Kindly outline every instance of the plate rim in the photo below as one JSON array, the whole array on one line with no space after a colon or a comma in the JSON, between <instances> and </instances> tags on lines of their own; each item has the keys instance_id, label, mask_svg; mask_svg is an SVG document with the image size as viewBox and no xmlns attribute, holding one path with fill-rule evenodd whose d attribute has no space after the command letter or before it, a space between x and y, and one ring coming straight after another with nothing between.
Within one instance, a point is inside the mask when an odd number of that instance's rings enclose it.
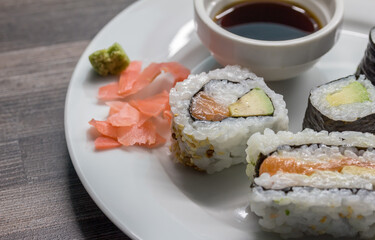
<instances>
[{"instance_id":1,"label":"plate rim","mask_svg":"<svg viewBox=\"0 0 375 240\"><path fill-rule=\"evenodd\" d=\"M83 61L88 61L85 58L86 55L91 46L94 42L101 34L104 30L114 22L122 15L132 11L137 7L145 2L151 0L139 0L134 2L122 10L117 14L101 28L91 40L82 53L75 67L70 79L65 99L64 108L64 127L65 137L70 158L74 168L82 184L89 195L102 212L109 218L111 222L115 225L129 237L133 239L141 239L139 236L125 225L123 224L115 217L93 189L93 188L85 176L81 167L79 167L79 162L76 157L72 143L72 142L67 139L72 139L69 132L68 109L68 105L73 85L72 83L77 74L78 76L79 66L83 64Z\"/></svg>"},{"instance_id":2,"label":"plate rim","mask_svg":"<svg viewBox=\"0 0 375 240\"><path fill-rule=\"evenodd\" d=\"M135 8L152 0L140 0L131 4L120 12L107 23L101 29L90 41L90 42L82 53L75 67L70 80L65 100L64 109L64 129L67 146L69 154L75 170L83 186L95 203L100 209L112 222L114 224L129 237L133 239L141 239L136 233L114 216L110 209L108 207L100 198L94 190L94 189L84 174L82 169L79 165L79 160L75 157L77 156L74 149L72 141L67 140L72 138L69 132L68 109L69 109L68 105L70 97L72 93L71 89L73 80L78 74L79 68L87 59L85 59L88 50L105 29L114 22L118 18L122 15L128 12L132 12Z\"/></svg>"}]
</instances>

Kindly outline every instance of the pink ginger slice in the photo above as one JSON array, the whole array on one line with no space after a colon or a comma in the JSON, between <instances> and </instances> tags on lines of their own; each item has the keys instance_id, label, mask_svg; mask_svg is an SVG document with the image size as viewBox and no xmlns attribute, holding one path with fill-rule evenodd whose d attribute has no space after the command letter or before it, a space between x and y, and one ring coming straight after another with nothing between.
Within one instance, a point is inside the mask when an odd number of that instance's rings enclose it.
<instances>
[{"instance_id":1,"label":"pink ginger slice","mask_svg":"<svg viewBox=\"0 0 375 240\"><path fill-rule=\"evenodd\" d=\"M159 115L162 111L166 110L169 106L169 94L167 91L163 91L163 92L145 99L141 100L134 100L129 103L136 108L143 114L149 116L155 116Z\"/></svg>"},{"instance_id":2,"label":"pink ginger slice","mask_svg":"<svg viewBox=\"0 0 375 240\"><path fill-rule=\"evenodd\" d=\"M120 99L124 97L118 94L119 89L119 85L118 82L113 82L99 88L98 94L98 98L105 101L107 100L111 100Z\"/></svg>"},{"instance_id":3,"label":"pink ginger slice","mask_svg":"<svg viewBox=\"0 0 375 240\"><path fill-rule=\"evenodd\" d=\"M141 73L142 66L142 62L140 61L132 61L126 69L126 70L121 73L119 80L119 87L118 94L124 96L128 95L133 91L133 87L138 79L138 78Z\"/></svg>"},{"instance_id":4,"label":"pink ginger slice","mask_svg":"<svg viewBox=\"0 0 375 240\"><path fill-rule=\"evenodd\" d=\"M185 80L189 75L190 74L190 70L179 63L177 62L165 62L167 63L162 63L162 69L163 71L171 73L174 77L175 79L175 83Z\"/></svg>"},{"instance_id":5,"label":"pink ginger slice","mask_svg":"<svg viewBox=\"0 0 375 240\"><path fill-rule=\"evenodd\" d=\"M101 137L97 137L94 143L97 150L103 150L110 149L118 147L122 146L121 145L118 141L112 138L103 136L99 136Z\"/></svg>"},{"instance_id":6,"label":"pink ginger slice","mask_svg":"<svg viewBox=\"0 0 375 240\"><path fill-rule=\"evenodd\" d=\"M88 123L91 125L95 127L99 133L105 136L110 137L116 139L117 137L117 128L113 126L109 123L106 121L97 121L93 119Z\"/></svg>"},{"instance_id":7,"label":"pink ginger slice","mask_svg":"<svg viewBox=\"0 0 375 240\"><path fill-rule=\"evenodd\" d=\"M114 126L119 127L136 125L138 122L140 118L140 112L135 108L125 101L123 105L121 108L117 113L113 113L112 115L108 117L107 121Z\"/></svg>"},{"instance_id":8,"label":"pink ginger slice","mask_svg":"<svg viewBox=\"0 0 375 240\"><path fill-rule=\"evenodd\" d=\"M139 126L138 125L134 125L129 127L120 127L118 131L118 142L119 142L125 146L137 145L141 145L145 144L150 145L155 143L156 141L156 128L151 121L146 121L143 125Z\"/></svg>"}]
</instances>

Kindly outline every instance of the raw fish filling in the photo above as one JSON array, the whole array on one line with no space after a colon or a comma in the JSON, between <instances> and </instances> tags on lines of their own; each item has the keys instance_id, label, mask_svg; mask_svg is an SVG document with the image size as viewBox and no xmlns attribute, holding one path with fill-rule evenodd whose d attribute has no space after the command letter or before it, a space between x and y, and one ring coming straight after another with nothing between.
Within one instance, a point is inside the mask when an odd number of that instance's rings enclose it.
<instances>
[{"instance_id":1,"label":"raw fish filling","mask_svg":"<svg viewBox=\"0 0 375 240\"><path fill-rule=\"evenodd\" d=\"M273 115L274 109L273 105L270 99L262 89L258 88L249 89L241 83L233 82L226 80L211 80L197 93L194 96L191 100L190 107L190 114L195 120L212 121L221 121L229 117L239 117L262 116L268 116Z\"/></svg>"},{"instance_id":2,"label":"raw fish filling","mask_svg":"<svg viewBox=\"0 0 375 240\"><path fill-rule=\"evenodd\" d=\"M375 151L372 149L359 150L353 147L347 147L327 146L314 144L310 146L303 146L299 148L283 147L285 149L280 149L265 158L259 168L259 177L254 180L259 185L268 188L278 189L295 186L304 186L324 188L364 188L372 190L375 185Z\"/></svg>"},{"instance_id":3,"label":"raw fish filling","mask_svg":"<svg viewBox=\"0 0 375 240\"><path fill-rule=\"evenodd\" d=\"M191 114L195 119L211 121L220 121L228 117L229 117L229 112L228 108L216 102L214 99L203 92L199 92L192 100L192 107Z\"/></svg>"},{"instance_id":4,"label":"raw fish filling","mask_svg":"<svg viewBox=\"0 0 375 240\"><path fill-rule=\"evenodd\" d=\"M366 162L362 162L356 159L348 158L343 158L339 160L332 160L325 162L317 162L315 163L307 162L291 158L287 158L272 156L266 158L260 168L259 174L268 173L272 176L273 175L280 171L286 173L291 173L304 174L309 176L318 170L325 171L333 171L340 172L346 167L353 166L361 168L368 168L375 169L375 163ZM365 169L362 171L366 171Z\"/></svg>"}]
</instances>

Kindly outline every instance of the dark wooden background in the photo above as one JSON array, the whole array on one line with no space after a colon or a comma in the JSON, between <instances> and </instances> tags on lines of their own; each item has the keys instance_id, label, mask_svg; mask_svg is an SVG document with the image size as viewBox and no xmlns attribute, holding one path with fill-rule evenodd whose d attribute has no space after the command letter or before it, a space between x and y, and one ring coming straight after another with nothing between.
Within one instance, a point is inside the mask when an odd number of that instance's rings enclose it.
<instances>
[{"instance_id":1,"label":"dark wooden background","mask_svg":"<svg viewBox=\"0 0 375 240\"><path fill-rule=\"evenodd\" d=\"M69 156L64 135L64 101L71 75L80 56L90 41L101 28L112 18L136 0L0 0L0 239L129 239L103 214L90 197L82 185L74 169Z\"/></svg>"}]
</instances>

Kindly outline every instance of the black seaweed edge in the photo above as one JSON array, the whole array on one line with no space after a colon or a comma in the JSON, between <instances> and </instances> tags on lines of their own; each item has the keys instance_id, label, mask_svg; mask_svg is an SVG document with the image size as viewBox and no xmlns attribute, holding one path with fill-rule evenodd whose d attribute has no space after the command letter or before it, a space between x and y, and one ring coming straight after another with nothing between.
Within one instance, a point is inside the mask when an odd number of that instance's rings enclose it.
<instances>
[{"instance_id":1,"label":"black seaweed edge","mask_svg":"<svg viewBox=\"0 0 375 240\"><path fill-rule=\"evenodd\" d=\"M361 74L365 75L367 79L369 79L375 86L375 39L372 39L372 32L375 32L375 26L370 29L369 36L369 41L363 57L360 62L355 73L355 75L358 79Z\"/></svg>"},{"instance_id":2,"label":"black seaweed edge","mask_svg":"<svg viewBox=\"0 0 375 240\"><path fill-rule=\"evenodd\" d=\"M338 131L336 132L351 131L366 132L370 133L375 134L375 113L373 113L353 121L349 121L335 120L331 119L320 112L311 102L311 90L308 99L308 103L303 121L302 128L310 128L316 131L320 131L325 130L329 132ZM348 75L348 76L340 78L318 86L313 89L319 88L337 81L341 81L352 77L356 80L355 75Z\"/></svg>"},{"instance_id":3,"label":"black seaweed edge","mask_svg":"<svg viewBox=\"0 0 375 240\"><path fill-rule=\"evenodd\" d=\"M304 186L298 186L288 187L280 189L269 189L262 186L257 185L256 183L252 183L250 186L250 188L254 188L258 187L262 188L263 191L281 191L285 193L293 192L294 190L294 188L302 188L307 190L311 192L314 189L318 189L323 191L326 190L326 191L331 190L349 190L353 193L351 194L357 194L360 190L363 191L370 192L374 192L374 190L370 190L362 188L323 188Z\"/></svg>"}]
</instances>

